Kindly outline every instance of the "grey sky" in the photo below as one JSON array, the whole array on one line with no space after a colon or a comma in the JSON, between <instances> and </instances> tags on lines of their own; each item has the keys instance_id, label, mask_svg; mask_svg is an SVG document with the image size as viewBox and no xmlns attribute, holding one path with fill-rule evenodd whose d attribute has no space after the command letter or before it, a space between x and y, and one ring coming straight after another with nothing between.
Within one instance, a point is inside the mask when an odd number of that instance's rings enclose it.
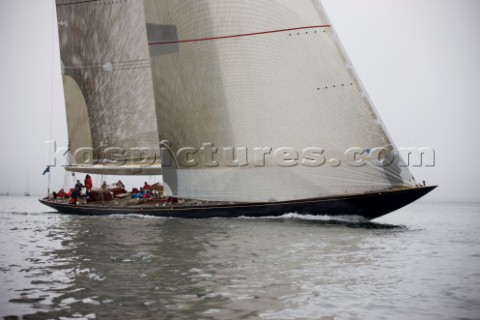
<instances>
[{"instance_id":1,"label":"grey sky","mask_svg":"<svg viewBox=\"0 0 480 320\"><path fill-rule=\"evenodd\" d=\"M477 39L480 28L480 0L324 0L323 3L365 87L398 147L430 147L436 150L436 167L410 168L416 179L441 186L426 199L442 200L480 201L476 187L480 176L476 161L480 156L477 139L480 135L480 127L476 124L480 119L480 79L480 44ZM0 192L21 193L25 192L27 169L29 173L30 191L34 194L45 194L48 176L40 176L45 167L45 141L53 138L61 146L66 146L66 128L56 29L53 19L54 0L0 0L0 33L2 46L0 64L0 94L1 98L0 139L2 154L0 161ZM64 169L54 168L52 172L52 185L57 189L64 183ZM52 113L52 135L50 135L50 117Z\"/></svg>"},{"instance_id":2,"label":"grey sky","mask_svg":"<svg viewBox=\"0 0 480 320\"><path fill-rule=\"evenodd\" d=\"M480 29L480 1L472 0L401 0L366 0L358 1L336 0L325 0L324 4L335 27L358 73L397 146L433 147L436 152L436 166L432 168L410 168L417 179L441 186L426 199L444 200L480 201L477 188L480 177L480 170L476 162L480 155L478 139L480 135L479 121L480 117L480 61L480 44L477 39Z\"/></svg>"}]
</instances>

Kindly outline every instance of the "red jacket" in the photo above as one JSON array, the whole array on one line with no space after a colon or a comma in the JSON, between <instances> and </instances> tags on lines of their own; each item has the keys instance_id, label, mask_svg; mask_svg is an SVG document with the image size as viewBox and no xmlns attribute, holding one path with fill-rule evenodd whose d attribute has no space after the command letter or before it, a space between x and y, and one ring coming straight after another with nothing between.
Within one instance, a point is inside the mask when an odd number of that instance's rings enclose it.
<instances>
[{"instance_id":1,"label":"red jacket","mask_svg":"<svg viewBox=\"0 0 480 320\"><path fill-rule=\"evenodd\" d=\"M90 177L86 178L85 178L84 184L85 182L85 188L88 190L92 189L93 185L92 178Z\"/></svg>"}]
</instances>

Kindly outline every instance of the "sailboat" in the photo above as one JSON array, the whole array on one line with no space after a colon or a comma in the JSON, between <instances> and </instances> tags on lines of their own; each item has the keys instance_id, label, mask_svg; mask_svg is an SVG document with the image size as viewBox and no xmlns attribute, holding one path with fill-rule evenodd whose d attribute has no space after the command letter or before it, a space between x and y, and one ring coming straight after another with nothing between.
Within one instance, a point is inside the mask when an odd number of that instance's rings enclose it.
<instances>
[{"instance_id":1,"label":"sailboat","mask_svg":"<svg viewBox=\"0 0 480 320\"><path fill-rule=\"evenodd\" d=\"M45 198L41 202L63 213L95 215L129 213L192 218L254 216L278 216L291 212L313 215L354 215L373 219L398 209L420 198L436 187L417 184L401 157L351 64L320 2L315 0L226 1L222 0L162 0L90 1L56 0L56 5L68 128L70 165L64 169L79 173L125 175L162 175L167 200L133 203L118 200L68 204L57 199Z\"/></svg>"},{"instance_id":2,"label":"sailboat","mask_svg":"<svg viewBox=\"0 0 480 320\"><path fill-rule=\"evenodd\" d=\"M27 171L27 185L25 193L24 191L24 196L28 197L30 196L29 189L29 184L28 169Z\"/></svg>"}]
</instances>

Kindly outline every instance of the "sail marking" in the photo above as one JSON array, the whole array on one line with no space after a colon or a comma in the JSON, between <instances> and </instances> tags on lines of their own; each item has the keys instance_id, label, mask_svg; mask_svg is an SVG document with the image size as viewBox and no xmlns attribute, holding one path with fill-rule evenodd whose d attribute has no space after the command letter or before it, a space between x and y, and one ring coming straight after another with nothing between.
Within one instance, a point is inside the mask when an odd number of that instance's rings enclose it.
<instances>
[{"instance_id":1,"label":"sail marking","mask_svg":"<svg viewBox=\"0 0 480 320\"><path fill-rule=\"evenodd\" d=\"M316 26L309 26L293 28L275 30L258 32L252 33L240 34L224 36L210 37L206 38L194 39L167 41L153 42L149 43L150 46L159 45L173 44L184 43L199 42L217 40L233 38L252 36L259 35L284 32L292 31L309 29L316 28L328 28L332 25L318 25Z\"/></svg>"}]
</instances>

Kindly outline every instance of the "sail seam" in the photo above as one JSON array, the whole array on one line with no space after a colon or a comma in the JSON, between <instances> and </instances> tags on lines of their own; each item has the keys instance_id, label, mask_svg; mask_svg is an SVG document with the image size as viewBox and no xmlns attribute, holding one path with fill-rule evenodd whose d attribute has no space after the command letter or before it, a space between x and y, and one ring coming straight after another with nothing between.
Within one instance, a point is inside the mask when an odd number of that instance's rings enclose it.
<instances>
[{"instance_id":1,"label":"sail seam","mask_svg":"<svg viewBox=\"0 0 480 320\"><path fill-rule=\"evenodd\" d=\"M62 6L72 5L83 4L85 3L98 2L102 0L83 0L85 1L80 1L69 3L58 4L56 5L57 7Z\"/></svg>"},{"instance_id":2,"label":"sail seam","mask_svg":"<svg viewBox=\"0 0 480 320\"><path fill-rule=\"evenodd\" d=\"M117 70L130 70L137 69L150 68L150 61L147 59L139 59L141 60L136 60L117 62L110 62L112 69ZM97 63L93 64L78 64L64 65L64 70L105 70L105 63Z\"/></svg>"},{"instance_id":3,"label":"sail seam","mask_svg":"<svg viewBox=\"0 0 480 320\"><path fill-rule=\"evenodd\" d=\"M309 26L292 28L275 30L266 31L251 33L222 36L195 39L179 40L169 41L149 42L149 46L161 45L172 44L184 43L199 42L217 40L243 37L260 35L276 33L287 32L291 31L318 28L328 28L332 25L319 25L315 26Z\"/></svg>"}]
</instances>

